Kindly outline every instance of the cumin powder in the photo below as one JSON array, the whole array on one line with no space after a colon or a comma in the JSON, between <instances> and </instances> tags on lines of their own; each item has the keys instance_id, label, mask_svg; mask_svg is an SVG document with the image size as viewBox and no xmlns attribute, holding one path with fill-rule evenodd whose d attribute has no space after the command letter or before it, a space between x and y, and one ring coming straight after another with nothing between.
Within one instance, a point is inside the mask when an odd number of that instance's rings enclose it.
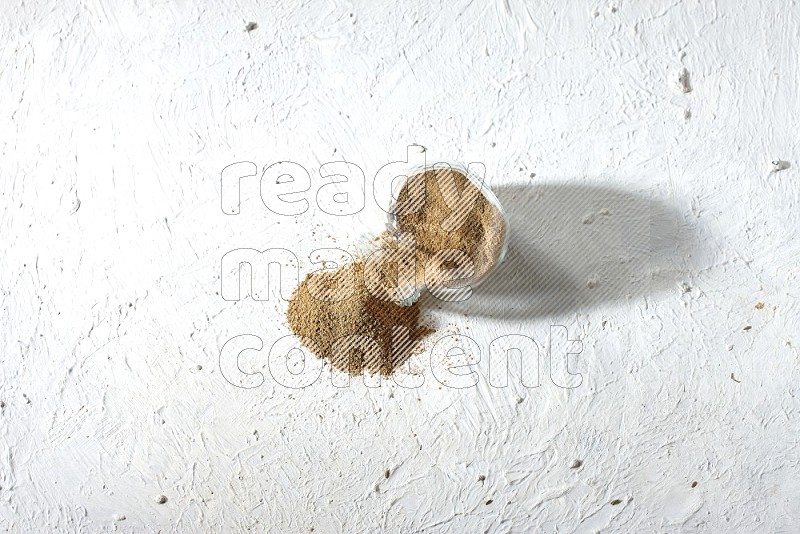
<instances>
[{"instance_id":1,"label":"cumin powder","mask_svg":"<svg viewBox=\"0 0 800 534\"><path fill-rule=\"evenodd\" d=\"M458 278L476 279L490 271L499 254L505 237L505 223L499 210L459 171L435 169L409 177L399 194L396 207L396 228L375 238L378 249L375 255L344 265L333 271L320 271L307 275L292 296L287 313L289 327L315 355L327 359L333 367L353 375L369 372L387 376L410 358L422 338L434 332L432 328L419 324L420 304L399 305L398 288L409 286L408 273L412 284L426 282L429 287L440 282L435 273L450 270L461 274ZM472 269L453 269L460 261L445 251L457 251L471 260ZM397 238L402 235L413 237L415 248L408 254L400 254L398 242L408 242ZM453 279L452 274L441 281Z\"/></svg>"},{"instance_id":2,"label":"cumin powder","mask_svg":"<svg viewBox=\"0 0 800 534\"><path fill-rule=\"evenodd\" d=\"M292 330L317 356L326 358L335 368L357 376L364 371L387 375L408 360L419 340L434 330L418 324L420 309L418 305L404 306L376 297L365 285L364 263L359 261L341 267L335 271L318 272L307 275L293 295L288 308L287 317Z\"/></svg>"}]
</instances>

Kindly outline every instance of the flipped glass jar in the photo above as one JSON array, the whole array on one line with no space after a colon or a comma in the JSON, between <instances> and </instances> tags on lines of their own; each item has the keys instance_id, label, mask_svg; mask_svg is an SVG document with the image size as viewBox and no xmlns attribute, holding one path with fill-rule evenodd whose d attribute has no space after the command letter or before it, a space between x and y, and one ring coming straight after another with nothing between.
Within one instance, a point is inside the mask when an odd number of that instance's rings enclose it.
<instances>
[{"instance_id":1,"label":"flipped glass jar","mask_svg":"<svg viewBox=\"0 0 800 534\"><path fill-rule=\"evenodd\" d=\"M398 199L411 178L426 173L425 180L433 176L441 176L440 171L453 171L464 176L469 183L477 189L477 194L482 196L493 211L481 227L483 243L476 243L476 248L481 247L480 259L472 258L472 268L466 276L462 275L455 278L449 278L437 286L436 281L425 275L418 270L414 282L400 283L398 302L402 305L410 305L418 300L426 288L430 290L439 298L450 293L450 297L444 297L448 300L460 300L461 288L468 287L473 289L488 279L505 259L510 238L510 233L506 214L496 196L487 185L485 177L485 166L481 163L473 163L468 166L455 162L442 162L430 165L408 165L404 172L397 174L391 188L391 199L387 221L387 236L397 236L403 232L398 216ZM456 280L458 288L448 289L447 280ZM471 203L462 215L466 216L476 206ZM416 209L425 210L424 203Z\"/></svg>"}]
</instances>

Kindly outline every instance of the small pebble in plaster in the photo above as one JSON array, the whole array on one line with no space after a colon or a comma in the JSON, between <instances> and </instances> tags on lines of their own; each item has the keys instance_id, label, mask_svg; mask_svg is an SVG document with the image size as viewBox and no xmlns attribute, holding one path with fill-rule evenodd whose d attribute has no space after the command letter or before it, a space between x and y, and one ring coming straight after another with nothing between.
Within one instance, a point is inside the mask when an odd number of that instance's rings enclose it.
<instances>
[{"instance_id":1,"label":"small pebble in plaster","mask_svg":"<svg viewBox=\"0 0 800 534\"><path fill-rule=\"evenodd\" d=\"M676 83L679 90L684 93L688 93L692 91L692 88L688 71L685 67L680 70L677 76L677 81Z\"/></svg>"},{"instance_id":2,"label":"small pebble in plaster","mask_svg":"<svg viewBox=\"0 0 800 534\"><path fill-rule=\"evenodd\" d=\"M155 497L154 498L155 502L159 504L163 504L167 502L168 498L164 495L162 494Z\"/></svg>"},{"instance_id":3,"label":"small pebble in plaster","mask_svg":"<svg viewBox=\"0 0 800 534\"><path fill-rule=\"evenodd\" d=\"M602 208L599 213L603 216L608 216L612 215L612 213L610 209L608 208Z\"/></svg>"},{"instance_id":4,"label":"small pebble in plaster","mask_svg":"<svg viewBox=\"0 0 800 534\"><path fill-rule=\"evenodd\" d=\"M760 310L764 309L765 305L763 302L757 302L755 306L756 309Z\"/></svg>"},{"instance_id":5,"label":"small pebble in plaster","mask_svg":"<svg viewBox=\"0 0 800 534\"><path fill-rule=\"evenodd\" d=\"M685 109L683 113L683 117L686 121L687 120L691 119L692 115L692 113L690 109Z\"/></svg>"},{"instance_id":6,"label":"small pebble in plaster","mask_svg":"<svg viewBox=\"0 0 800 534\"><path fill-rule=\"evenodd\" d=\"M592 278L587 281L587 287L591 289L597 288L599 284L599 283L596 279Z\"/></svg>"},{"instance_id":7,"label":"small pebble in plaster","mask_svg":"<svg viewBox=\"0 0 800 534\"><path fill-rule=\"evenodd\" d=\"M390 477L390 473L391 475L390 468L389 470L388 468L384 470L384 478L387 479Z\"/></svg>"},{"instance_id":8,"label":"small pebble in plaster","mask_svg":"<svg viewBox=\"0 0 800 534\"><path fill-rule=\"evenodd\" d=\"M730 378L734 381L738 383L741 383L741 380L736 379L733 372L732 374L731 372Z\"/></svg>"},{"instance_id":9,"label":"small pebble in plaster","mask_svg":"<svg viewBox=\"0 0 800 534\"><path fill-rule=\"evenodd\" d=\"M684 282L681 282L679 286L680 290L684 294L691 292L691 287L688 283Z\"/></svg>"},{"instance_id":10,"label":"small pebble in plaster","mask_svg":"<svg viewBox=\"0 0 800 534\"><path fill-rule=\"evenodd\" d=\"M622 501L619 499L614 499L610 501L610 504L613 506L615 506L621 503Z\"/></svg>"},{"instance_id":11,"label":"small pebble in plaster","mask_svg":"<svg viewBox=\"0 0 800 534\"><path fill-rule=\"evenodd\" d=\"M491 142L491 145L490 145L493 149L496 146L496 142Z\"/></svg>"},{"instance_id":12,"label":"small pebble in plaster","mask_svg":"<svg viewBox=\"0 0 800 534\"><path fill-rule=\"evenodd\" d=\"M743 331L748 331L752 329L752 326L750 325L746 325L743 327Z\"/></svg>"},{"instance_id":13,"label":"small pebble in plaster","mask_svg":"<svg viewBox=\"0 0 800 534\"><path fill-rule=\"evenodd\" d=\"M695 488L698 484L698 482L697 481L693 481L691 484L691 488Z\"/></svg>"},{"instance_id":14,"label":"small pebble in plaster","mask_svg":"<svg viewBox=\"0 0 800 534\"><path fill-rule=\"evenodd\" d=\"M590 214L585 215L581 222L584 224L589 224L593 223L595 219L595 215L594 213L590 213Z\"/></svg>"},{"instance_id":15,"label":"small pebble in plaster","mask_svg":"<svg viewBox=\"0 0 800 534\"><path fill-rule=\"evenodd\" d=\"M600 13L599 10L595 10L592 12L592 16L595 18L599 17Z\"/></svg>"},{"instance_id":16,"label":"small pebble in plaster","mask_svg":"<svg viewBox=\"0 0 800 534\"><path fill-rule=\"evenodd\" d=\"M245 30L247 33L251 32L258 28L258 24L255 22L251 22L246 23Z\"/></svg>"},{"instance_id":17,"label":"small pebble in plaster","mask_svg":"<svg viewBox=\"0 0 800 534\"><path fill-rule=\"evenodd\" d=\"M577 459L575 460L574 460L570 466L571 469L576 469L581 467L583 463L582 460Z\"/></svg>"},{"instance_id":18,"label":"small pebble in plaster","mask_svg":"<svg viewBox=\"0 0 800 534\"><path fill-rule=\"evenodd\" d=\"M782 160L772 160L772 172L779 172L790 168L792 166L789 162Z\"/></svg>"},{"instance_id":19,"label":"small pebble in plaster","mask_svg":"<svg viewBox=\"0 0 800 534\"><path fill-rule=\"evenodd\" d=\"M493 501L494 500L490 499L485 502L486 505L489 505L493 503Z\"/></svg>"},{"instance_id":20,"label":"small pebble in plaster","mask_svg":"<svg viewBox=\"0 0 800 534\"><path fill-rule=\"evenodd\" d=\"M611 5L610 4L609 9L611 13L616 13L618 11L618 7L616 6Z\"/></svg>"},{"instance_id":21,"label":"small pebble in plaster","mask_svg":"<svg viewBox=\"0 0 800 534\"><path fill-rule=\"evenodd\" d=\"M114 514L111 518L115 521L122 521L126 520L126 516L122 514Z\"/></svg>"},{"instance_id":22,"label":"small pebble in plaster","mask_svg":"<svg viewBox=\"0 0 800 534\"><path fill-rule=\"evenodd\" d=\"M486 476L484 475L479 475L478 477L478 481L480 482L484 482L486 480Z\"/></svg>"},{"instance_id":23,"label":"small pebble in plaster","mask_svg":"<svg viewBox=\"0 0 800 534\"><path fill-rule=\"evenodd\" d=\"M534 178L536 175L537 174L533 172L531 173L530 174L530 178Z\"/></svg>"}]
</instances>

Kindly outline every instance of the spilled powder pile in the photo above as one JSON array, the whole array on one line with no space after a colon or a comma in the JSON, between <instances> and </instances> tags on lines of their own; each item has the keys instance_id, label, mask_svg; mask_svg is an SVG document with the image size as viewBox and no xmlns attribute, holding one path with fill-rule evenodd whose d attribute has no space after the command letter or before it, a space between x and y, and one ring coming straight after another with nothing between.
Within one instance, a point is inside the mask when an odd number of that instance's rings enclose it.
<instances>
[{"instance_id":1,"label":"spilled powder pile","mask_svg":"<svg viewBox=\"0 0 800 534\"><path fill-rule=\"evenodd\" d=\"M337 369L355 375L365 372L388 375L410 358L420 340L435 330L418 324L421 309L418 303L407 306L399 305L399 288L413 285L414 277L422 284L426 265L429 261L446 271L454 266L449 256L436 253L449 249L459 250L471 259L475 269L469 272L476 278L488 272L500 253L505 235L505 224L500 213L462 173L450 170L431 170L409 178L398 196L396 210L396 228L394 232L376 237L378 253L331 271L320 271L307 275L292 296L287 313L290 328L315 355L325 358ZM401 247L394 238L402 235L413 237L417 249L405 254L398 254ZM428 284L433 283L428 268Z\"/></svg>"},{"instance_id":2,"label":"spilled powder pile","mask_svg":"<svg viewBox=\"0 0 800 534\"><path fill-rule=\"evenodd\" d=\"M335 271L312 273L305 278L293 295L287 313L290 327L296 336L304 339L304 344L318 356L326 357L335 368L357 376L363 371L388 375L408 359L418 341L434 330L418 324L420 310L417 305L401 306L393 302L377 298L365 286L364 263L360 261L342 267Z\"/></svg>"}]
</instances>

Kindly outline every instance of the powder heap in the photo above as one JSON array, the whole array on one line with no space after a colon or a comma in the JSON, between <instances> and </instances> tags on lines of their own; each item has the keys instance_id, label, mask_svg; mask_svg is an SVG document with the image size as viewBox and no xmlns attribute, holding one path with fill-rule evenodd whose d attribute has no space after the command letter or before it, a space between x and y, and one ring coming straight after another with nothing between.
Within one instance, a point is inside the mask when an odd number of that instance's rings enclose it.
<instances>
[{"instance_id":1,"label":"powder heap","mask_svg":"<svg viewBox=\"0 0 800 534\"><path fill-rule=\"evenodd\" d=\"M315 355L326 357L335 368L358 376L363 371L388 375L408 359L418 341L434 330L418 324L420 310L418 305L403 306L376 296L367 288L364 261L343 266L335 271L325 271L308 274L293 295L289 305L287 315L291 329ZM388 272L383 270L377 277Z\"/></svg>"},{"instance_id":2,"label":"powder heap","mask_svg":"<svg viewBox=\"0 0 800 534\"><path fill-rule=\"evenodd\" d=\"M377 249L373 254L332 271L319 271L307 275L292 296L287 313L289 327L316 356L325 358L337 369L355 375L365 372L388 375L410 358L421 339L435 330L419 324L420 304L400 305L408 295L407 290L424 281L425 266L430 261L445 270L453 267L447 255L436 254L444 250L459 250L473 261L472 278L476 279L489 271L500 253L505 235L505 223L498 209L462 174L456 171L436 169L409 177L398 196L396 210L396 228L375 238ZM405 248L410 235L416 248Z\"/></svg>"}]
</instances>

